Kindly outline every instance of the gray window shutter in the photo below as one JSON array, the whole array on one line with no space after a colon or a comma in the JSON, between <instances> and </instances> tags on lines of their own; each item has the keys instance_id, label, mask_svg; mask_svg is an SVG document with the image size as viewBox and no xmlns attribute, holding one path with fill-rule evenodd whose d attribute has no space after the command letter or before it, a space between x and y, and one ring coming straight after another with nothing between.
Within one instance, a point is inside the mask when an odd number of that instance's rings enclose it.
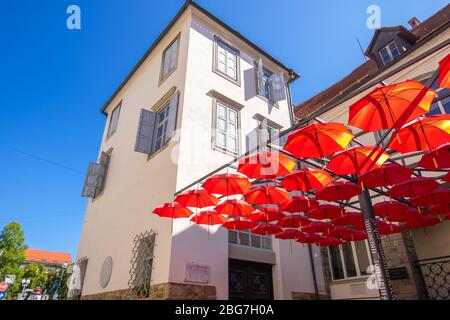
<instances>
[{"instance_id":1,"label":"gray window shutter","mask_svg":"<svg viewBox=\"0 0 450 320\"><path fill-rule=\"evenodd\" d=\"M284 135L278 138L278 144L277 142L278 146L280 146L282 148L283 148L286 142L289 135L288 134L284 134Z\"/></svg>"},{"instance_id":2,"label":"gray window shutter","mask_svg":"<svg viewBox=\"0 0 450 320\"><path fill-rule=\"evenodd\" d=\"M96 196L102 193L104 189L107 174L110 160L110 156L106 153L102 151L99 161L99 166L97 178L96 180L95 195Z\"/></svg>"},{"instance_id":3,"label":"gray window shutter","mask_svg":"<svg viewBox=\"0 0 450 320\"><path fill-rule=\"evenodd\" d=\"M270 77L272 96L271 94L273 103L274 102L278 102L284 100L286 100L286 87L284 81L284 79L281 73L275 73Z\"/></svg>"},{"instance_id":4,"label":"gray window shutter","mask_svg":"<svg viewBox=\"0 0 450 320\"><path fill-rule=\"evenodd\" d=\"M167 128L167 140L168 140L174 136L175 134L178 110L179 96L179 91L176 91L176 92L172 97L170 101L169 112Z\"/></svg>"},{"instance_id":5,"label":"gray window shutter","mask_svg":"<svg viewBox=\"0 0 450 320\"><path fill-rule=\"evenodd\" d=\"M95 196L95 192L97 180L97 178L100 166L98 163L89 163L85 180L82 192L82 197L94 198Z\"/></svg>"},{"instance_id":6,"label":"gray window shutter","mask_svg":"<svg viewBox=\"0 0 450 320\"><path fill-rule=\"evenodd\" d=\"M268 126L267 119L263 119L265 120L261 121L258 130L258 145L262 148L260 149L264 149L267 147L267 143L269 140L270 139Z\"/></svg>"},{"instance_id":7,"label":"gray window shutter","mask_svg":"<svg viewBox=\"0 0 450 320\"><path fill-rule=\"evenodd\" d=\"M141 109L140 119L139 122L136 141L135 147L135 151L138 152L150 155L152 152L152 143L154 131L156 120L156 113L149 111L150 110Z\"/></svg>"},{"instance_id":8,"label":"gray window shutter","mask_svg":"<svg viewBox=\"0 0 450 320\"><path fill-rule=\"evenodd\" d=\"M262 59L260 58L257 64L257 94L259 95L263 95L264 93L264 82L263 77L264 79L264 73Z\"/></svg>"}]
</instances>

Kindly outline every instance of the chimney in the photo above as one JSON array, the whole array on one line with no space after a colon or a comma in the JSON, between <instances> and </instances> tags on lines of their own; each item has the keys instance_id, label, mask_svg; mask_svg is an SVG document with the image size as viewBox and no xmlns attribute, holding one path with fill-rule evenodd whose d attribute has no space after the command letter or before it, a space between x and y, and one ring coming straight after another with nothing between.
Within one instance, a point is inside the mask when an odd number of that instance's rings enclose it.
<instances>
[{"instance_id":1,"label":"chimney","mask_svg":"<svg viewBox=\"0 0 450 320\"><path fill-rule=\"evenodd\" d=\"M421 23L419 19L415 17L414 17L408 21L408 23L411 27L411 29L414 29L418 27Z\"/></svg>"}]
</instances>

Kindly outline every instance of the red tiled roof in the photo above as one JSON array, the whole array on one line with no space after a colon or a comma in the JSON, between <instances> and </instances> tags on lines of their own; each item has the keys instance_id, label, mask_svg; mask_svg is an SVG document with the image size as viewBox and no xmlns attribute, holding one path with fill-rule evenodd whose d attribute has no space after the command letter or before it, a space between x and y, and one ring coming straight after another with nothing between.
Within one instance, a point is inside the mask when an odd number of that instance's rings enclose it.
<instances>
[{"instance_id":1,"label":"red tiled roof","mask_svg":"<svg viewBox=\"0 0 450 320\"><path fill-rule=\"evenodd\" d=\"M335 84L298 105L294 110L294 112L297 118L302 119L308 116L321 108L336 98L340 97L347 91L357 87L365 79L379 72L377 64L374 60L370 59L352 71L351 73ZM449 21L450 15L450 4L445 7L423 22L411 31L419 39L418 43L434 31Z\"/></svg>"},{"instance_id":2,"label":"red tiled roof","mask_svg":"<svg viewBox=\"0 0 450 320\"><path fill-rule=\"evenodd\" d=\"M69 253L53 252L43 250L27 249L25 252L25 262L32 262L46 264L65 264L63 263L71 264L71 257Z\"/></svg>"}]
</instances>

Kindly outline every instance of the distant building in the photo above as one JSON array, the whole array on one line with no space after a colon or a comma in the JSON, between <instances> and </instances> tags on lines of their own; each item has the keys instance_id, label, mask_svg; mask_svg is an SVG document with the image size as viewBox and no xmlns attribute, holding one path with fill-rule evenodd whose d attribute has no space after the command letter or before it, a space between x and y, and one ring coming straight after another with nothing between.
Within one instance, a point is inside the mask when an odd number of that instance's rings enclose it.
<instances>
[{"instance_id":1,"label":"distant building","mask_svg":"<svg viewBox=\"0 0 450 320\"><path fill-rule=\"evenodd\" d=\"M42 250L31 249L27 249L25 253L25 260L23 264L25 266L29 264L41 264L45 266L47 270L58 270L63 268L65 264L70 265L72 262L71 257L69 253L55 252L48 251Z\"/></svg>"}]
</instances>

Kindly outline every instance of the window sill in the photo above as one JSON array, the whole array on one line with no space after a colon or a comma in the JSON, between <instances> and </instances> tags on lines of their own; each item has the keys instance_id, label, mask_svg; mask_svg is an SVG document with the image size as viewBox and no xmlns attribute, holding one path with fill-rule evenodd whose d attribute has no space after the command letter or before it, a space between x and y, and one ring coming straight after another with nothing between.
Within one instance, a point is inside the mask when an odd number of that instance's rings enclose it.
<instances>
[{"instance_id":1,"label":"window sill","mask_svg":"<svg viewBox=\"0 0 450 320\"><path fill-rule=\"evenodd\" d=\"M147 155L147 161L149 161L155 157L160 153L166 149L166 147L167 149L171 140L170 138L163 146L154 153L150 155Z\"/></svg>"},{"instance_id":2,"label":"window sill","mask_svg":"<svg viewBox=\"0 0 450 320\"><path fill-rule=\"evenodd\" d=\"M158 84L158 88L174 73L177 69L177 67L176 67L172 70L168 73L168 74L163 77L160 78Z\"/></svg>"},{"instance_id":3,"label":"window sill","mask_svg":"<svg viewBox=\"0 0 450 320\"><path fill-rule=\"evenodd\" d=\"M213 72L225 79L233 83L239 87L241 87L239 76L237 80L230 77L224 73L220 71L217 69L213 69Z\"/></svg>"},{"instance_id":4,"label":"window sill","mask_svg":"<svg viewBox=\"0 0 450 320\"><path fill-rule=\"evenodd\" d=\"M332 279L331 284L342 284L358 282L365 281L369 278L370 275L363 275L365 276L360 276L345 278L346 279L333 280Z\"/></svg>"},{"instance_id":5,"label":"window sill","mask_svg":"<svg viewBox=\"0 0 450 320\"><path fill-rule=\"evenodd\" d=\"M270 101L267 97L257 94L256 96L262 100L268 103L268 104L273 106L274 107L279 108L279 107L278 103Z\"/></svg>"},{"instance_id":6,"label":"window sill","mask_svg":"<svg viewBox=\"0 0 450 320\"><path fill-rule=\"evenodd\" d=\"M212 150L220 152L232 157L236 158L240 155L239 154L228 150L223 148L216 145L212 145Z\"/></svg>"}]
</instances>

